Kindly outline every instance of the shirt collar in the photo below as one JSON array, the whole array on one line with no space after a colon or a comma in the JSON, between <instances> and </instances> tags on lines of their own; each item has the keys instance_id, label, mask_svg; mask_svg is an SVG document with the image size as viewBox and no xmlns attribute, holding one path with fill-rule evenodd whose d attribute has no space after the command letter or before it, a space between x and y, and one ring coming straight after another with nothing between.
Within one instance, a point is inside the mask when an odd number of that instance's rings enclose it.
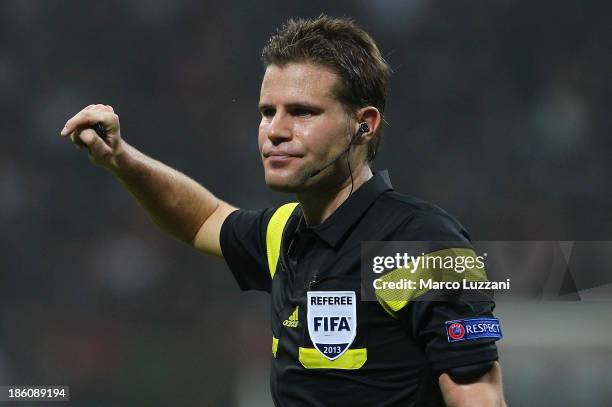
<instances>
[{"instance_id":1,"label":"shirt collar","mask_svg":"<svg viewBox=\"0 0 612 407\"><path fill-rule=\"evenodd\" d=\"M357 221L361 219L364 213L379 196L386 191L393 189L387 170L376 172L376 173L348 198L322 223L309 229L311 230L324 241L331 246L334 247L343 239L349 230ZM302 213L301 216L298 229L305 228L305 222Z\"/></svg>"}]
</instances>

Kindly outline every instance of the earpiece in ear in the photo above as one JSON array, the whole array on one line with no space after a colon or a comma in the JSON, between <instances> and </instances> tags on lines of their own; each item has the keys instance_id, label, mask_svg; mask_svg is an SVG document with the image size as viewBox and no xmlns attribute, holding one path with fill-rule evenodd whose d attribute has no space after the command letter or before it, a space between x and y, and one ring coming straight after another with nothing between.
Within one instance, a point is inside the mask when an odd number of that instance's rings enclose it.
<instances>
[{"instance_id":1,"label":"earpiece in ear","mask_svg":"<svg viewBox=\"0 0 612 407\"><path fill-rule=\"evenodd\" d=\"M368 124L366 123L368 122L363 122L359 124L359 131L362 133L367 133L370 129Z\"/></svg>"}]
</instances>

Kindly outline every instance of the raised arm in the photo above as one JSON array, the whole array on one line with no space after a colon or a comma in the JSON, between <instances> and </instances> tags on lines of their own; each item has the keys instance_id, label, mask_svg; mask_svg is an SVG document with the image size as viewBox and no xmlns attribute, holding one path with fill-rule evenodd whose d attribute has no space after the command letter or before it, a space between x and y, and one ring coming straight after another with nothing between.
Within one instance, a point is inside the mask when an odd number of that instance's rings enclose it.
<instances>
[{"instance_id":1,"label":"raised arm","mask_svg":"<svg viewBox=\"0 0 612 407\"><path fill-rule=\"evenodd\" d=\"M205 188L184 174L162 163L147 156L131 146L121 138L119 118L111 106L98 104L88 106L69 120L61 132L61 136L68 136L79 147L87 148L90 161L107 169L113 173L146 211L153 222L166 232L208 254L222 257L219 239L221 226L228 215L237 209L220 200ZM104 140L90 127L101 122L107 134Z\"/></svg>"}]
</instances>

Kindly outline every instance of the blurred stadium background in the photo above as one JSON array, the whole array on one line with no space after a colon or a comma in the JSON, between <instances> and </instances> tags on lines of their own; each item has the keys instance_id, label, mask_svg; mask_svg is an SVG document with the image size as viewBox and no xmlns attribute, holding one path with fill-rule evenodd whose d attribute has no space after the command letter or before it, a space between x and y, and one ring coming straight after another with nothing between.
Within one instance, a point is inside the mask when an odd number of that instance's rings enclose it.
<instances>
[{"instance_id":1,"label":"blurred stadium background","mask_svg":"<svg viewBox=\"0 0 612 407\"><path fill-rule=\"evenodd\" d=\"M292 199L265 189L256 144L258 90L262 71L258 53L271 32L289 16L350 15L375 37L394 70L386 118L389 123L376 167L389 169L396 189L433 201L457 216L478 240L612 240L611 150L612 106L612 3L608 1L500 1L482 2L391 0L280 2L143 0L92 2L75 1L5 0L0 3L0 100L2 143L0 150L0 325L0 384L70 384L74 406L270 406L267 380L270 349L267 295L240 292L223 262L204 257L158 232L130 197L110 175L90 165L85 154L57 136L65 121L88 103L112 104L120 115L123 137L141 150L189 174L226 200L243 207L261 207ZM497 307L506 338L499 344L508 401L515 406L609 405L612 396L610 327L612 323L611 301L595 302L502 303Z\"/></svg>"}]
</instances>

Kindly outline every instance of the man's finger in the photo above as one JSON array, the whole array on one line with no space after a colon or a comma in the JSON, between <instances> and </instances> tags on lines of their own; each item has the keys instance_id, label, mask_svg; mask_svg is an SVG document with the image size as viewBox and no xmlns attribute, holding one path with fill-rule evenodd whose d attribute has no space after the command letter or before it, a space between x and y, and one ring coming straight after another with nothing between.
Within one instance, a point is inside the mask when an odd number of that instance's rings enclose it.
<instances>
[{"instance_id":1,"label":"man's finger","mask_svg":"<svg viewBox=\"0 0 612 407\"><path fill-rule=\"evenodd\" d=\"M85 129L79 134L79 138L84 145L88 148L92 146L96 141L97 136L95 131L89 129Z\"/></svg>"},{"instance_id":2,"label":"man's finger","mask_svg":"<svg viewBox=\"0 0 612 407\"><path fill-rule=\"evenodd\" d=\"M63 136L65 136L71 133L75 130L81 127L88 127L98 122L104 122L104 119L108 118L108 115L113 113L104 111L94 110L83 110L72 118L66 122L66 123L60 134Z\"/></svg>"},{"instance_id":3,"label":"man's finger","mask_svg":"<svg viewBox=\"0 0 612 407\"><path fill-rule=\"evenodd\" d=\"M80 149L85 146L83 142L81 141L80 136L81 131L77 130L78 131L73 132L70 136L71 141L75 144L75 146L79 148Z\"/></svg>"},{"instance_id":4,"label":"man's finger","mask_svg":"<svg viewBox=\"0 0 612 407\"><path fill-rule=\"evenodd\" d=\"M71 133L80 127L82 127L90 124L90 122L93 122L92 111L87 109L89 109L91 105L90 105L78 113L66 122L65 126L60 133L63 136L67 135Z\"/></svg>"},{"instance_id":5,"label":"man's finger","mask_svg":"<svg viewBox=\"0 0 612 407\"><path fill-rule=\"evenodd\" d=\"M87 129L82 131L80 135L80 139L89 151L90 156L94 158L100 158L107 154L111 152L109 147L92 129Z\"/></svg>"}]
</instances>

